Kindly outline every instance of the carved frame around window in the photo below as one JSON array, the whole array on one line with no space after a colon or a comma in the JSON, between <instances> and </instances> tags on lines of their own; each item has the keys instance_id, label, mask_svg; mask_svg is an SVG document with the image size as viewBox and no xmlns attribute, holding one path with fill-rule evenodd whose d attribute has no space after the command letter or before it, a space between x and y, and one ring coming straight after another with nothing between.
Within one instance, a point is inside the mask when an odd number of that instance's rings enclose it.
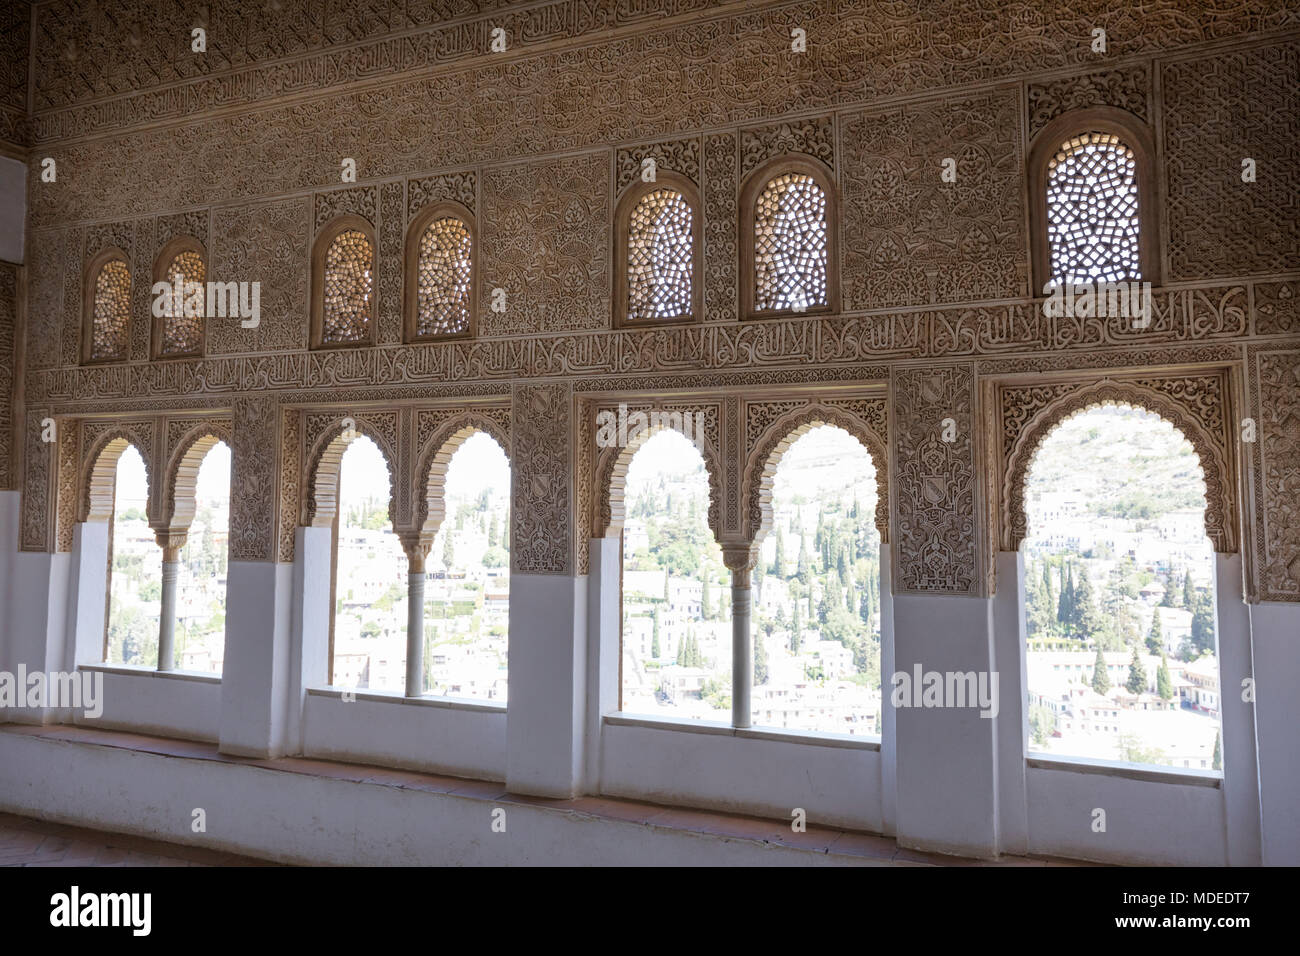
<instances>
[{"instance_id":1,"label":"carved frame around window","mask_svg":"<svg viewBox=\"0 0 1300 956\"><path fill-rule=\"evenodd\" d=\"M94 351L96 288L101 271L111 262L120 261L126 265L129 282L134 286L135 277L131 275L130 258L124 250L116 246L108 246L88 262L83 276L82 291L83 314L82 318L81 359L82 364L98 364L128 361L130 355L131 325L133 320L131 304L132 296L128 291L127 325L124 334L123 350L120 355L96 357Z\"/></svg>"},{"instance_id":2,"label":"carved frame around window","mask_svg":"<svg viewBox=\"0 0 1300 956\"><path fill-rule=\"evenodd\" d=\"M697 323L702 320L702 235L703 229L699 189L689 177L669 170L657 169L655 181L643 182L639 178L627 187L617 202L614 223L614 328L631 327L636 328ZM690 313L659 319L633 320L628 319L630 287L628 273L630 242L629 232L632 216L642 199L658 189L668 189L679 193L691 212L691 274Z\"/></svg>"},{"instance_id":3,"label":"carved frame around window","mask_svg":"<svg viewBox=\"0 0 1300 956\"><path fill-rule=\"evenodd\" d=\"M1155 176L1156 158L1153 134L1149 126L1132 113L1115 107L1095 106L1067 112L1055 118L1036 134L1029 147L1027 166L1028 203L1030 214L1033 295L1042 295L1051 277L1051 257L1047 231L1048 219L1047 201L1048 165L1059 150L1072 137L1090 132L1108 133L1116 136L1134 154L1138 209L1138 249L1140 280L1159 287L1162 274L1158 239L1162 214Z\"/></svg>"},{"instance_id":4,"label":"carved frame around window","mask_svg":"<svg viewBox=\"0 0 1300 956\"><path fill-rule=\"evenodd\" d=\"M832 171L820 161L804 154L783 154L769 160L751 172L742 185L739 206L739 227L740 249L739 280L740 316L742 320L769 318L787 318L793 315L837 314L840 310L839 249L839 193ZM790 309L756 309L755 220L758 200L766 186L774 179L785 174L809 175L822 191L826 202L825 218L827 230L826 249L826 304L809 307L801 311Z\"/></svg>"},{"instance_id":5,"label":"carved frame around window","mask_svg":"<svg viewBox=\"0 0 1300 956\"><path fill-rule=\"evenodd\" d=\"M318 233L313 244L311 260L311 314L310 345L312 349L337 349L375 346L377 338L377 310L378 287L377 270L378 248L375 226L361 216L346 214L331 219ZM355 341L326 341L324 337L324 303L326 259L332 244L343 233L354 230L362 233L370 244L372 260L372 284L366 337Z\"/></svg>"},{"instance_id":6,"label":"carved frame around window","mask_svg":"<svg viewBox=\"0 0 1300 956\"><path fill-rule=\"evenodd\" d=\"M403 319L404 341L408 343L442 341L473 338L477 330L477 309L479 298L479 234L473 214L462 204L447 200L433 203L423 208L412 220L408 228L405 240L403 270ZM419 281L420 247L424 234L431 224L443 218L455 218L463 224L470 237L470 276L467 329L463 331L452 333L419 334L418 330L419 320Z\"/></svg>"}]
</instances>

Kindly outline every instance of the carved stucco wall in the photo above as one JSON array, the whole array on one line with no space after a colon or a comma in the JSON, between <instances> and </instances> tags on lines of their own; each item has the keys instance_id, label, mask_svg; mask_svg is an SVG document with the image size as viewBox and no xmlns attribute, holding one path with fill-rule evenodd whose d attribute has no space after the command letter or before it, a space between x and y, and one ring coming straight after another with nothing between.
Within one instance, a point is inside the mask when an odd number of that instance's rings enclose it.
<instances>
[{"instance_id":1,"label":"carved stucco wall","mask_svg":"<svg viewBox=\"0 0 1300 956\"><path fill-rule=\"evenodd\" d=\"M514 551L515 569L558 574L586 570L585 527L594 502L583 392L742 389L748 401L791 384L892 383L896 429L888 437L900 586L928 592L979 593L983 576L975 449L957 442L935 454L925 438L944 401L955 401L969 442L977 420L976 375L1228 362L1247 368L1252 389L1268 366L1247 363L1245 349L1298 333L1295 192L1281 187L1299 180L1294 35L1222 49L1205 45L1300 25L1291 4L1215 0L1191 18L1172 0L1121 8L1095 0L1024 7L945 0L919 11L874 0L745 3L564 0L509 11L485 4L415 5L376 0L341 7L290 1L251 22L232 0L207 5L209 58L200 62L169 34L188 35L192 11L160 1L84 6L59 0L37 6L35 107L30 133L61 168L57 189L31 181L27 414L127 416L196 410L233 417L237 483L263 499L241 502L232 516L232 558L291 559L304 452L300 406L386 402L409 449L421 398L462 404L512 391L516 517L537 508L536 535ZM1156 292L1152 325L1140 331L1124 319L1048 319L1030 298L1023 172L1026 140L1064 110L1115 105L1161 129L1169 227L1159 243L1181 288ZM843 315L737 323L737 199L744 172L783 150L815 155L833 171L841 194ZM704 323L695 327L611 330L612 224L616 194L647 154L700 186ZM456 199L474 212L480 229L479 337L469 342L401 346L401 256L407 224L426 202ZM260 327L210 322L205 359L148 363L148 272L160 245L180 234L204 241L215 278L262 282ZM309 253L316 230L341 211L363 215L376 226L378 348L307 352ZM78 368L83 263L110 241L128 252L135 280L130 363ZM744 535L741 484L749 447L740 395L719 395L722 534ZM1259 481L1256 541L1289 473L1282 457L1278 481ZM413 451L399 462L399 520L414 520ZM52 466L28 464L27 499L48 509ZM1253 192L1244 190L1235 153L1246 147L1266 158ZM24 525L24 547L48 547L40 508ZM511 49L487 55L487 30L504 25ZM807 29L810 50L797 58L788 51L791 27ZM341 157L357 159L359 183L339 183ZM1108 55L1090 52L1092 26L1108 29ZM1227 222L1235 242L1211 249L1212 230ZM938 163L956 158L958 182L941 183ZM507 312L490 310L493 288L507 290Z\"/></svg>"},{"instance_id":2,"label":"carved stucco wall","mask_svg":"<svg viewBox=\"0 0 1300 956\"><path fill-rule=\"evenodd\" d=\"M18 343L19 267L6 263L0 263L0 491L18 487L18 463L15 439L14 390L16 383L16 365Z\"/></svg>"}]
</instances>

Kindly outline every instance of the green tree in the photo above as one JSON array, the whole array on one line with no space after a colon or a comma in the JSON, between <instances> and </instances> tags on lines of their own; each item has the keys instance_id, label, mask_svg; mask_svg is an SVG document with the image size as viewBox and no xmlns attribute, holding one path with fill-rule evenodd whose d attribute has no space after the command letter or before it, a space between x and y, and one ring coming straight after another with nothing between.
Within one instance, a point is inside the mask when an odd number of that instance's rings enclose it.
<instances>
[{"instance_id":1,"label":"green tree","mask_svg":"<svg viewBox=\"0 0 1300 956\"><path fill-rule=\"evenodd\" d=\"M792 622L790 632L790 649L792 654L798 654L801 646L802 634L801 606L800 602L796 599L793 609Z\"/></svg>"},{"instance_id":2,"label":"green tree","mask_svg":"<svg viewBox=\"0 0 1300 956\"><path fill-rule=\"evenodd\" d=\"M1190 643L1193 658L1207 652L1213 652L1215 644L1214 625L1214 609L1208 593L1197 591L1193 602Z\"/></svg>"},{"instance_id":3,"label":"green tree","mask_svg":"<svg viewBox=\"0 0 1300 956\"><path fill-rule=\"evenodd\" d=\"M1140 658L1136 646L1132 651L1128 678L1126 686L1130 693L1139 694L1145 692L1147 687L1147 679L1144 666Z\"/></svg>"},{"instance_id":4,"label":"green tree","mask_svg":"<svg viewBox=\"0 0 1300 956\"><path fill-rule=\"evenodd\" d=\"M660 631L661 623L661 606L656 604L653 614L653 623L651 653L652 658L657 659L661 656Z\"/></svg>"},{"instance_id":5,"label":"green tree","mask_svg":"<svg viewBox=\"0 0 1300 956\"><path fill-rule=\"evenodd\" d=\"M1182 608L1189 610L1194 610L1194 597L1195 591L1191 577L1190 570L1186 570L1184 577L1182 591Z\"/></svg>"},{"instance_id":6,"label":"green tree","mask_svg":"<svg viewBox=\"0 0 1300 956\"><path fill-rule=\"evenodd\" d=\"M785 553L784 533L782 527L778 525L776 532L775 554L771 570L772 575L784 579L786 562Z\"/></svg>"},{"instance_id":7,"label":"green tree","mask_svg":"<svg viewBox=\"0 0 1300 956\"><path fill-rule=\"evenodd\" d=\"M1160 606L1171 607L1176 607L1178 598L1177 589L1174 583L1172 572L1166 572L1164 576L1164 595Z\"/></svg>"},{"instance_id":8,"label":"green tree","mask_svg":"<svg viewBox=\"0 0 1300 956\"><path fill-rule=\"evenodd\" d=\"M444 530L444 543L442 555L442 560L445 567L449 570L454 566L455 554L452 533L451 535L450 530Z\"/></svg>"},{"instance_id":9,"label":"green tree","mask_svg":"<svg viewBox=\"0 0 1300 956\"><path fill-rule=\"evenodd\" d=\"M1104 696L1111 688L1107 665L1102 650L1098 647L1094 663L1091 686L1096 693Z\"/></svg>"},{"instance_id":10,"label":"green tree","mask_svg":"<svg viewBox=\"0 0 1300 956\"><path fill-rule=\"evenodd\" d=\"M1152 614L1152 623L1146 639L1146 646L1151 653L1163 653L1164 643L1161 620L1158 608L1154 608Z\"/></svg>"},{"instance_id":11,"label":"green tree","mask_svg":"<svg viewBox=\"0 0 1300 956\"><path fill-rule=\"evenodd\" d=\"M756 629L753 638L754 643L753 652L753 681L755 685L761 685L766 683L769 677L768 660L765 637L760 629Z\"/></svg>"},{"instance_id":12,"label":"green tree","mask_svg":"<svg viewBox=\"0 0 1300 956\"><path fill-rule=\"evenodd\" d=\"M811 581L811 557L808 550L806 539L801 535L800 541L801 541L796 575L804 586L808 586Z\"/></svg>"},{"instance_id":13,"label":"green tree","mask_svg":"<svg viewBox=\"0 0 1300 956\"><path fill-rule=\"evenodd\" d=\"M1216 731L1216 736L1212 758L1212 769L1218 771L1222 771L1222 752L1221 731Z\"/></svg>"},{"instance_id":14,"label":"green tree","mask_svg":"<svg viewBox=\"0 0 1300 956\"><path fill-rule=\"evenodd\" d=\"M706 573L703 575L702 590L702 616L703 620L708 621L713 619L712 599L711 592L710 574Z\"/></svg>"},{"instance_id":15,"label":"green tree","mask_svg":"<svg viewBox=\"0 0 1300 956\"><path fill-rule=\"evenodd\" d=\"M1072 597L1072 622L1076 636L1085 640L1092 638L1102 630L1102 623L1097 610L1088 568L1084 567L1080 571L1079 578Z\"/></svg>"},{"instance_id":16,"label":"green tree","mask_svg":"<svg viewBox=\"0 0 1300 956\"><path fill-rule=\"evenodd\" d=\"M497 514L493 512L489 526L487 542L489 548L494 548L498 546L500 542L500 535L499 520Z\"/></svg>"},{"instance_id":17,"label":"green tree","mask_svg":"<svg viewBox=\"0 0 1300 956\"><path fill-rule=\"evenodd\" d=\"M1157 670L1156 681L1157 692L1161 699L1167 701L1172 699L1173 695L1172 683L1166 656L1162 650L1160 664Z\"/></svg>"},{"instance_id":18,"label":"green tree","mask_svg":"<svg viewBox=\"0 0 1300 956\"><path fill-rule=\"evenodd\" d=\"M1074 615L1074 588L1072 566L1067 566L1060 594L1057 615L1057 620L1063 632L1067 634L1071 632Z\"/></svg>"},{"instance_id":19,"label":"green tree","mask_svg":"<svg viewBox=\"0 0 1300 956\"><path fill-rule=\"evenodd\" d=\"M861 601L859 609L859 616L865 625L870 626L873 612L871 589L870 587L865 587L862 592Z\"/></svg>"}]
</instances>

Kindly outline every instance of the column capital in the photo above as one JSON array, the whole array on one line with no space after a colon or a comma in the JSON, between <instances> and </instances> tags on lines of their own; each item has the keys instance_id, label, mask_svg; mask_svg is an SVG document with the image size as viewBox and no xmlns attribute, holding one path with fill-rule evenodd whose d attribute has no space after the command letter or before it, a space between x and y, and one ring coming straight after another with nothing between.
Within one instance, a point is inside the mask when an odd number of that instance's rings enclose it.
<instances>
[{"instance_id":1,"label":"column capital","mask_svg":"<svg viewBox=\"0 0 1300 956\"><path fill-rule=\"evenodd\" d=\"M179 560L180 552L187 542L188 529L182 531L170 530L161 530L155 529L155 541L163 551L163 563L173 563Z\"/></svg>"},{"instance_id":2,"label":"column capital","mask_svg":"<svg viewBox=\"0 0 1300 956\"><path fill-rule=\"evenodd\" d=\"M749 586L750 574L757 563L758 556L756 548L750 543L722 544L724 563L733 575L733 586Z\"/></svg>"},{"instance_id":3,"label":"column capital","mask_svg":"<svg viewBox=\"0 0 1300 956\"><path fill-rule=\"evenodd\" d=\"M398 532L398 536L408 561L408 572L418 574L425 572L426 559L433 543L434 535L419 530Z\"/></svg>"}]
</instances>

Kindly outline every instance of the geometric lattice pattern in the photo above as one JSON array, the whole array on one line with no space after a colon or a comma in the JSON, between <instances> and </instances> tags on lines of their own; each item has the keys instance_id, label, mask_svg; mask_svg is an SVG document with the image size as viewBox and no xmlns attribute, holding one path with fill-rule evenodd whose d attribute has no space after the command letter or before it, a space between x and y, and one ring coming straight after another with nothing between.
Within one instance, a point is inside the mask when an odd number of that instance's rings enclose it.
<instances>
[{"instance_id":1,"label":"geometric lattice pattern","mask_svg":"<svg viewBox=\"0 0 1300 956\"><path fill-rule=\"evenodd\" d=\"M123 259L113 259L103 264L97 276L95 284L91 359L125 359L127 354L131 282L128 265Z\"/></svg>"},{"instance_id":2,"label":"geometric lattice pattern","mask_svg":"<svg viewBox=\"0 0 1300 956\"><path fill-rule=\"evenodd\" d=\"M322 317L322 341L329 343L347 343L368 340L373 310L373 247L366 235L358 230L347 230L340 233L328 247L325 258Z\"/></svg>"},{"instance_id":3,"label":"geometric lattice pattern","mask_svg":"<svg viewBox=\"0 0 1300 956\"><path fill-rule=\"evenodd\" d=\"M183 355L200 353L202 344L203 299L196 292L193 301L187 283L205 284L205 264L200 254L190 249L176 255L168 266L164 278L171 291L163 296L162 337L160 351L161 355ZM179 300L174 293L178 287L181 294Z\"/></svg>"},{"instance_id":4,"label":"geometric lattice pattern","mask_svg":"<svg viewBox=\"0 0 1300 956\"><path fill-rule=\"evenodd\" d=\"M681 193L668 189L656 189L646 194L637 204L630 217L628 241L628 302L627 317L629 321L665 320L689 316L692 310L692 291L694 256L691 207Z\"/></svg>"},{"instance_id":5,"label":"geometric lattice pattern","mask_svg":"<svg viewBox=\"0 0 1300 956\"><path fill-rule=\"evenodd\" d=\"M438 219L431 223L421 237L417 270L418 291L416 334L422 336L459 334L469 331L469 308L472 260L472 237L464 222L454 217Z\"/></svg>"},{"instance_id":6,"label":"geometric lattice pattern","mask_svg":"<svg viewBox=\"0 0 1300 956\"><path fill-rule=\"evenodd\" d=\"M825 194L814 178L806 174L786 173L776 177L765 185L756 202L754 233L755 310L802 310L827 305L827 258L828 236Z\"/></svg>"},{"instance_id":7,"label":"geometric lattice pattern","mask_svg":"<svg viewBox=\"0 0 1300 956\"><path fill-rule=\"evenodd\" d=\"M1140 280L1138 199L1135 153L1112 134L1088 131L1065 141L1047 166L1047 237L1050 254L1050 281L1053 285Z\"/></svg>"}]
</instances>

